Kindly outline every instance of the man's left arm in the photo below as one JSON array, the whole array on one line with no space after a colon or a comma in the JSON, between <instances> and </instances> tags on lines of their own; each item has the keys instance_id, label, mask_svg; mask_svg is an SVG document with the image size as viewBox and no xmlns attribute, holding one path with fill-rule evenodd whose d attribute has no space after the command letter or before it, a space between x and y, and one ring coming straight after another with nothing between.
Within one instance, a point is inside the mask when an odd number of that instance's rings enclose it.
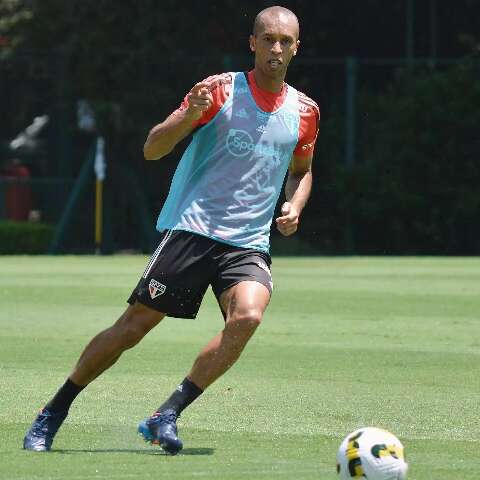
<instances>
[{"instance_id":1,"label":"man's left arm","mask_svg":"<svg viewBox=\"0 0 480 480\"><path fill-rule=\"evenodd\" d=\"M293 155L289 168L288 176L285 188L286 201L281 208L281 216L276 219L277 227L280 232L285 236L291 235L297 231L300 215L307 202L311 192L312 182L312 155L308 156L301 156Z\"/></svg>"}]
</instances>

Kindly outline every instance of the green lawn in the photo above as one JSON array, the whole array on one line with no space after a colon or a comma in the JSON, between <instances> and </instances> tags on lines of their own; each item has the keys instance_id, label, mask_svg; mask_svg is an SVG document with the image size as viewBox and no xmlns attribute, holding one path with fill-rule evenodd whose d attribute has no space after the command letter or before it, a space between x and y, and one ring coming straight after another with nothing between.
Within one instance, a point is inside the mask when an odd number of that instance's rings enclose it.
<instances>
[{"instance_id":1,"label":"green lawn","mask_svg":"<svg viewBox=\"0 0 480 480\"><path fill-rule=\"evenodd\" d=\"M184 376L201 346L223 326L212 292L207 295L197 320L168 319L78 397L49 454L22 451L22 438L38 410L64 380L89 337L111 324L125 307L125 300L144 268L147 257L127 256L119 257L0 257L0 480L167 479L316 479L335 480L335 454L342 437L359 426L371 425L389 429L404 442L412 480L478 480L480 440L480 259L386 258L274 258L273 271L276 290L264 321L238 364L183 413L178 426L186 449L177 457L164 456L157 448L144 444L136 434L136 422L153 412Z\"/></svg>"}]
</instances>

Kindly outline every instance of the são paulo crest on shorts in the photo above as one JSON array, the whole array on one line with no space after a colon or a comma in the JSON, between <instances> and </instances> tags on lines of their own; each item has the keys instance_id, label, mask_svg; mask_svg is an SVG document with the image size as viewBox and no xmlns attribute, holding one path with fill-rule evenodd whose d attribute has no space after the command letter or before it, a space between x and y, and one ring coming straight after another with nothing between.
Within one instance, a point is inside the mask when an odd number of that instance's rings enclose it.
<instances>
[{"instance_id":1,"label":"s\u00e3o paulo crest on shorts","mask_svg":"<svg viewBox=\"0 0 480 480\"><path fill-rule=\"evenodd\" d=\"M152 300L161 295L165 292L167 286L163 284L152 278L149 283L149 293Z\"/></svg>"}]
</instances>

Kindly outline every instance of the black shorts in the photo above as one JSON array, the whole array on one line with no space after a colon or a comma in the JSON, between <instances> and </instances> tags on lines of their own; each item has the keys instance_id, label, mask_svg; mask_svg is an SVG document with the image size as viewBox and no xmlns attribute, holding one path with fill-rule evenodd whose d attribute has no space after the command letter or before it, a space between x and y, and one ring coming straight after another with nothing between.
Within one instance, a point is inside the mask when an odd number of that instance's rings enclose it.
<instances>
[{"instance_id":1,"label":"black shorts","mask_svg":"<svg viewBox=\"0 0 480 480\"><path fill-rule=\"evenodd\" d=\"M166 230L161 242L149 261L141 279L129 298L128 303L133 304L137 301L151 308L173 317L186 318L195 318L206 290L210 284L218 301L225 290L244 280L256 281L266 286L271 295L273 287L270 270L271 260L269 255L260 251L232 246L204 236L181 230Z\"/></svg>"}]
</instances>

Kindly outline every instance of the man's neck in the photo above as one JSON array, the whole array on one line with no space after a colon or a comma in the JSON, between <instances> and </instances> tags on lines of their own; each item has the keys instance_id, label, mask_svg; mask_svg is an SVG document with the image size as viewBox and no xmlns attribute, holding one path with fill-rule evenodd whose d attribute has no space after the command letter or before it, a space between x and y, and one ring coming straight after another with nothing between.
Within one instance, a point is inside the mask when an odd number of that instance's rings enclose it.
<instances>
[{"instance_id":1,"label":"man's neck","mask_svg":"<svg viewBox=\"0 0 480 480\"><path fill-rule=\"evenodd\" d=\"M284 77L274 79L270 77L265 76L260 70L261 69L254 68L253 73L258 88L274 93L281 93L284 83Z\"/></svg>"}]
</instances>

